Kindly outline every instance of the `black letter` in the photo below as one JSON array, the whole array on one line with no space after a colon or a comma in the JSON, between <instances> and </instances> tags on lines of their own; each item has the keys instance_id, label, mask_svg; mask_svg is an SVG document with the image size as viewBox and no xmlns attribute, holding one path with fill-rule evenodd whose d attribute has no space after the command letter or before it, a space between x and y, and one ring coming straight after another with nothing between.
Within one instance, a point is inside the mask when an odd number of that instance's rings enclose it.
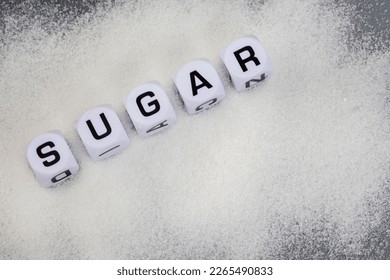
<instances>
[{"instance_id":1,"label":"black letter","mask_svg":"<svg viewBox=\"0 0 390 280\"><path fill-rule=\"evenodd\" d=\"M215 103L217 102L217 98L214 98L210 100L205 102L200 105L194 110L199 111L200 111L204 109L202 106L208 103L209 107L210 106Z\"/></svg>"},{"instance_id":2,"label":"black letter","mask_svg":"<svg viewBox=\"0 0 390 280\"><path fill-rule=\"evenodd\" d=\"M155 95L153 92L149 91L140 95L136 98L136 102L140 111L141 111L142 115L146 117L150 116L156 113L160 110L160 105L157 99L156 99L152 101L147 104L149 106L154 106L156 107L152 110L148 112L147 113L142 105L141 101L144 97L148 96L150 97L154 97Z\"/></svg>"},{"instance_id":3,"label":"black letter","mask_svg":"<svg viewBox=\"0 0 390 280\"><path fill-rule=\"evenodd\" d=\"M36 151L38 155L41 159L43 159L50 156L54 156L54 159L51 161L50 162L46 160L47 161L43 161L43 165L47 167L51 166L55 164L60 160L60 156L58 152L55 150L50 151L45 153L42 152L42 149L48 146L51 148L52 148L56 145L53 142L49 141L37 147Z\"/></svg>"},{"instance_id":4,"label":"black letter","mask_svg":"<svg viewBox=\"0 0 390 280\"><path fill-rule=\"evenodd\" d=\"M67 170L65 171L60 173L51 179L52 183L56 183L72 175L73 174L69 171L71 170ZM56 178L61 175L64 174L65 176L60 178Z\"/></svg>"},{"instance_id":5,"label":"black letter","mask_svg":"<svg viewBox=\"0 0 390 280\"><path fill-rule=\"evenodd\" d=\"M251 87L251 82L255 82L256 83L252 85L252 86L262 81L266 78L265 74L263 74L265 73L261 74L260 79L252 79L248 81L245 83L246 87L247 88Z\"/></svg>"},{"instance_id":6,"label":"black letter","mask_svg":"<svg viewBox=\"0 0 390 280\"><path fill-rule=\"evenodd\" d=\"M169 125L164 123L168 121L166 120L164 120L164 121L156 125L147 131L145 132L148 133L149 133L155 130L162 128L166 126L167 126Z\"/></svg>"},{"instance_id":7,"label":"black letter","mask_svg":"<svg viewBox=\"0 0 390 280\"><path fill-rule=\"evenodd\" d=\"M122 268L117 270L117 275L128 275L128 273L127 269L125 269L122 265Z\"/></svg>"},{"instance_id":8,"label":"black letter","mask_svg":"<svg viewBox=\"0 0 390 280\"><path fill-rule=\"evenodd\" d=\"M243 71L246 72L248 69L245 64L250 61L252 61L254 62L256 66L260 65L260 61L258 59L255 55L253 48L249 46L246 46L234 52L234 54ZM243 59L241 58L240 54L245 51L247 51L249 52L249 56L247 58Z\"/></svg>"},{"instance_id":9,"label":"black letter","mask_svg":"<svg viewBox=\"0 0 390 280\"><path fill-rule=\"evenodd\" d=\"M104 138L109 135L112 131L112 130L103 112L102 114L101 112L100 116L106 129L106 132L100 135L98 135L90 120L87 120L86 122L93 136L96 140L100 140Z\"/></svg>"},{"instance_id":10,"label":"black letter","mask_svg":"<svg viewBox=\"0 0 390 280\"><path fill-rule=\"evenodd\" d=\"M197 94L198 89L199 89L205 86L209 89L212 88L212 85L202 76L195 70L190 73L191 84L192 88L193 96L196 96ZM197 86L195 80L195 76L202 82L201 84Z\"/></svg>"}]
</instances>

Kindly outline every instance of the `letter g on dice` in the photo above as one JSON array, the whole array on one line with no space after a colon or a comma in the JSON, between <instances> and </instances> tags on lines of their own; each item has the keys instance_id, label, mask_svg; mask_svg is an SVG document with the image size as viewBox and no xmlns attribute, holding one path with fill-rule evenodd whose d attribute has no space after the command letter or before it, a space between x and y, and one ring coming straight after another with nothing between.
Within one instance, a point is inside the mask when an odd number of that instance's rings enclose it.
<instances>
[{"instance_id":1,"label":"letter g on dice","mask_svg":"<svg viewBox=\"0 0 390 280\"><path fill-rule=\"evenodd\" d=\"M55 185L70 177L71 175L76 174L79 169L79 167L65 139L59 131L52 131L40 135L30 141L26 148L26 157L36 177L40 184L46 187L50 187Z\"/></svg>"},{"instance_id":2,"label":"letter g on dice","mask_svg":"<svg viewBox=\"0 0 390 280\"><path fill-rule=\"evenodd\" d=\"M230 75L234 88L238 91L243 91L256 85L268 77L272 72L272 66L268 56L257 37L253 36L246 36L234 41L221 51L220 56L226 67Z\"/></svg>"},{"instance_id":3,"label":"letter g on dice","mask_svg":"<svg viewBox=\"0 0 390 280\"><path fill-rule=\"evenodd\" d=\"M173 125L176 120L176 115L165 91L159 82L153 81L141 85L132 90L124 99L124 104L138 134L143 137L155 134Z\"/></svg>"}]
</instances>

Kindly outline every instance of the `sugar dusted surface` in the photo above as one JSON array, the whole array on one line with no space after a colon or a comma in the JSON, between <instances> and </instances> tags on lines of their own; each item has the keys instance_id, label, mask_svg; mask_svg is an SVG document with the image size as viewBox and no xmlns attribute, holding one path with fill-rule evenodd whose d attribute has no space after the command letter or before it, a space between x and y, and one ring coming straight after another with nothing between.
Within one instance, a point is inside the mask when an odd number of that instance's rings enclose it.
<instances>
[{"instance_id":1,"label":"sugar dusted surface","mask_svg":"<svg viewBox=\"0 0 390 280\"><path fill-rule=\"evenodd\" d=\"M389 101L389 52L387 32L377 40L360 32L354 6L321 1L294 1L280 0L257 4L250 1L220 1L193 3L178 1L156 1L149 4L120 4L109 9L101 8L83 15L70 24L44 24L41 17L23 17L23 8L19 13L4 15L5 30L0 40L0 153L2 161L0 171L0 259L167 259L328 258L390 258L389 196L390 138ZM24 147L33 136L54 129L60 129L67 139L80 165L80 172L71 180L53 189L39 187L24 157ZM74 127L75 120L86 110L101 104L113 104L130 136L130 146L116 157L99 162L90 161ZM226 98L215 108L194 116L187 115L172 85L171 76L183 63L205 56L218 68L226 90ZM261 85L248 92L238 93L232 87L218 58L218 52L231 41L250 33L259 37L273 63L273 76ZM145 139L136 135L122 104L122 97L138 84L157 79L164 86L178 116L176 124L166 131Z\"/></svg>"}]
</instances>

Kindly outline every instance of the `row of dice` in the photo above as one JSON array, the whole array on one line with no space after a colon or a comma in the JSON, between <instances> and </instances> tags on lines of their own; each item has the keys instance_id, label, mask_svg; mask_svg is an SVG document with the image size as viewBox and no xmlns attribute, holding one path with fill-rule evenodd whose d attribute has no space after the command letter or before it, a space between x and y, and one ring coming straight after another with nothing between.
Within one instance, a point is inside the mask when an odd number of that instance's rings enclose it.
<instances>
[{"instance_id":1,"label":"row of dice","mask_svg":"<svg viewBox=\"0 0 390 280\"><path fill-rule=\"evenodd\" d=\"M84 112L76 123L76 129L88 153L93 160L100 160L113 156L126 148L129 143L129 139L122 124L113 108L109 105L102 105ZM38 181L44 186L54 186L79 171L79 166L65 139L59 131L52 131L40 135L32 140L26 147L26 157ZM184 65L173 75L173 81L188 113L193 114L203 111L220 102L225 96L225 91L218 73L210 62L206 59L198 59ZM124 104L138 134L144 137L161 131L172 125L176 119L176 115L164 89L159 82L150 82L134 88L124 99ZM257 84L271 74L272 68L266 53L255 36L247 36L234 41L221 52L220 56L230 76L232 82L236 90L243 91Z\"/></svg>"}]
</instances>

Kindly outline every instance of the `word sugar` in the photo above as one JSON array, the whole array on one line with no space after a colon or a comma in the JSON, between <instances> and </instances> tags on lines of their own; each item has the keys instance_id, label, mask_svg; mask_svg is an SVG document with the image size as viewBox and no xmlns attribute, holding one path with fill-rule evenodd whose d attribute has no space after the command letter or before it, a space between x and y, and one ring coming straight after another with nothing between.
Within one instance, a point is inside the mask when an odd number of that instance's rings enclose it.
<instances>
[{"instance_id":1,"label":"word sugar","mask_svg":"<svg viewBox=\"0 0 390 280\"><path fill-rule=\"evenodd\" d=\"M27 145L25 154L34 174L41 185L48 187L53 186L65 180L78 172L79 166L61 131L55 130L37 136ZM129 145L129 139L122 124L113 108L109 105L102 105L84 112L76 122L76 129L88 153L92 160L101 160L112 156L124 150ZM138 134L144 138L159 132L173 125L176 120L176 115L173 107L164 89L159 82L148 82L135 88L127 94L123 101L125 107ZM189 62L179 68L172 78L174 83L188 113L193 114L206 110L222 101L225 96L225 91L220 78L213 65L206 59L198 59ZM234 41L220 52L220 57L226 67L234 87L238 91L243 91L252 87L262 81L271 74L272 68L269 58L256 36L247 36Z\"/></svg>"}]
</instances>

